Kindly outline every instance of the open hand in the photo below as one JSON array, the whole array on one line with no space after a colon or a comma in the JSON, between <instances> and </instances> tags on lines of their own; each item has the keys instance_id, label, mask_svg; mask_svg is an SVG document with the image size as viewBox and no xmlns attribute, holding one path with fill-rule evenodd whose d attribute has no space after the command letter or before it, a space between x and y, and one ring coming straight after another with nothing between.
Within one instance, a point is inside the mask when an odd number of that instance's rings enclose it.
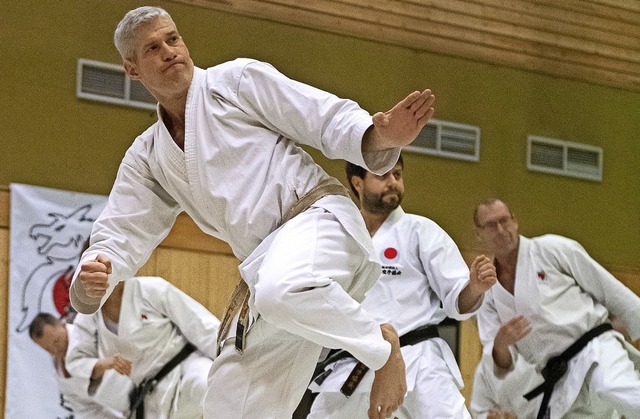
<instances>
[{"instance_id":1,"label":"open hand","mask_svg":"<svg viewBox=\"0 0 640 419\"><path fill-rule=\"evenodd\" d=\"M428 88L422 92L416 91L410 94L387 112L379 112L373 115L373 126L365 135L363 146L363 151L378 151L405 146L413 142L416 138L422 129L433 115L434 111L433 104L436 98Z\"/></svg>"}]
</instances>

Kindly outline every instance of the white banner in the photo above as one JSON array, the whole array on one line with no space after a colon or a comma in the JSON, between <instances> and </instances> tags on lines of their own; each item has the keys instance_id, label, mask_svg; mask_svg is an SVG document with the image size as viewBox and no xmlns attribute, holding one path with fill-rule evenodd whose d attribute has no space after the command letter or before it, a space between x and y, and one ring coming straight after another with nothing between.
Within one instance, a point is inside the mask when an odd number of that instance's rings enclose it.
<instances>
[{"instance_id":1,"label":"white banner","mask_svg":"<svg viewBox=\"0 0 640 419\"><path fill-rule=\"evenodd\" d=\"M51 356L32 341L28 332L30 323L39 312L48 312L57 317L65 316L69 303L68 288L84 243L89 236L93 222L106 204L106 197L11 183L10 257L9 298L9 323L6 402L6 419L59 419L73 417L59 393Z\"/></svg>"}]
</instances>

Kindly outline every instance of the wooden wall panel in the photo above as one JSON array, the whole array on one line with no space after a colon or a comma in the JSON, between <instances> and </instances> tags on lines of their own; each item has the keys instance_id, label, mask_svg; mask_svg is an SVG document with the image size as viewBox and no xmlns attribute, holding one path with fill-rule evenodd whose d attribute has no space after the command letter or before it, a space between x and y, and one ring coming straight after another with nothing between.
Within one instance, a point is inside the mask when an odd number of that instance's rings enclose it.
<instances>
[{"instance_id":1,"label":"wooden wall panel","mask_svg":"<svg viewBox=\"0 0 640 419\"><path fill-rule=\"evenodd\" d=\"M482 344L479 338L477 323L476 319L474 318L460 322L459 340L461 349L459 358L459 366L465 385L461 391L468 403L472 394L474 373L482 355Z\"/></svg>"},{"instance_id":2,"label":"wooden wall panel","mask_svg":"<svg viewBox=\"0 0 640 419\"><path fill-rule=\"evenodd\" d=\"M10 221L10 197L9 188L5 186L0 186L0 228L8 228Z\"/></svg>"},{"instance_id":3,"label":"wooden wall panel","mask_svg":"<svg viewBox=\"0 0 640 419\"><path fill-rule=\"evenodd\" d=\"M137 275L140 276L157 276L157 250L152 253L152 254L146 264L138 270Z\"/></svg>"},{"instance_id":4,"label":"wooden wall panel","mask_svg":"<svg viewBox=\"0 0 640 419\"><path fill-rule=\"evenodd\" d=\"M317 0L304 2L296 0L173 0L179 2L324 31L407 47L415 50L440 53L568 78L636 91L640 90L640 2L632 0L568 0L560 2L553 0Z\"/></svg>"},{"instance_id":5,"label":"wooden wall panel","mask_svg":"<svg viewBox=\"0 0 640 419\"><path fill-rule=\"evenodd\" d=\"M221 319L232 292L239 278L237 267L239 262L235 257L227 255L203 253L174 249L166 249L162 248L157 250L157 266L156 275L163 277L184 291L205 306L216 316Z\"/></svg>"}]
</instances>

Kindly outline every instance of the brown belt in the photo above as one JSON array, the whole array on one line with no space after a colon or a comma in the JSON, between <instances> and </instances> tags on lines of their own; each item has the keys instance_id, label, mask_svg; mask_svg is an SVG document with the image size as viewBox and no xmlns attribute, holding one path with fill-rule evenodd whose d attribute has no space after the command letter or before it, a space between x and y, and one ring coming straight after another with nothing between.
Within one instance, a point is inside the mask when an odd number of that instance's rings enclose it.
<instances>
[{"instance_id":1,"label":"brown belt","mask_svg":"<svg viewBox=\"0 0 640 419\"><path fill-rule=\"evenodd\" d=\"M235 345L238 352L242 354L244 350L246 342L246 334L248 330L249 322L249 311L248 304L250 296L250 289L244 280L241 277L233 292L222 320L218 334L217 348L219 353L222 347L224 337L226 336L230 328L232 320L238 311L240 312L236 328ZM285 223L299 214L305 211L321 198L330 195L340 195L349 197L349 192L337 179L330 177L323 180L297 201L285 214L279 226Z\"/></svg>"}]
</instances>

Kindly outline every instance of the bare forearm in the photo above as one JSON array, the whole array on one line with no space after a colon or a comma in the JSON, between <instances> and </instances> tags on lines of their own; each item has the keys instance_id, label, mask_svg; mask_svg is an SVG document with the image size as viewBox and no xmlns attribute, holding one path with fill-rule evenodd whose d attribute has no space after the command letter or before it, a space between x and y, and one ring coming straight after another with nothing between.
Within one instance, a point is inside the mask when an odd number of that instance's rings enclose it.
<instances>
[{"instance_id":1,"label":"bare forearm","mask_svg":"<svg viewBox=\"0 0 640 419\"><path fill-rule=\"evenodd\" d=\"M511 369L512 363L513 365L513 360L510 352L508 347L498 347L494 346L492 353L493 360L496 366L502 369L507 370Z\"/></svg>"},{"instance_id":2,"label":"bare forearm","mask_svg":"<svg viewBox=\"0 0 640 419\"><path fill-rule=\"evenodd\" d=\"M363 136L362 143L362 152L373 152L382 151L390 149L395 147L387 145L383 142L374 125L371 125L365 132Z\"/></svg>"},{"instance_id":3,"label":"bare forearm","mask_svg":"<svg viewBox=\"0 0 640 419\"><path fill-rule=\"evenodd\" d=\"M458 298L458 309L461 314L465 314L470 312L477 308L482 299L484 294L484 290L476 290L470 283L462 290Z\"/></svg>"},{"instance_id":4,"label":"bare forearm","mask_svg":"<svg viewBox=\"0 0 640 419\"><path fill-rule=\"evenodd\" d=\"M107 368L106 367L101 361L98 361L95 365L92 371L91 375L91 379L94 380L102 378Z\"/></svg>"}]
</instances>

